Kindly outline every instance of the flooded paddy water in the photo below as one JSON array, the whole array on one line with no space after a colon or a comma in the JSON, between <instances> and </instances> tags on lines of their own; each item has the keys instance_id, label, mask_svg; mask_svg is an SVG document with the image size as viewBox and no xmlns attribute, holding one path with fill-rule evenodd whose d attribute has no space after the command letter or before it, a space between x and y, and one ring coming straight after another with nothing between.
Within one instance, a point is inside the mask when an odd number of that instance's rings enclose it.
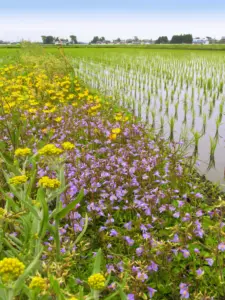
<instances>
[{"instance_id":1,"label":"flooded paddy water","mask_svg":"<svg viewBox=\"0 0 225 300\"><path fill-rule=\"evenodd\" d=\"M181 52L176 50L160 51L139 51L135 54L129 55L124 49L124 52L108 54L73 58L76 74L92 87L104 94L110 95L114 98L119 100L121 104L130 109L144 121L152 125L156 131L171 140L182 141L189 145L188 154L197 157L199 173L206 175L209 180L224 184L225 160L225 52L191 51Z\"/></svg>"}]
</instances>

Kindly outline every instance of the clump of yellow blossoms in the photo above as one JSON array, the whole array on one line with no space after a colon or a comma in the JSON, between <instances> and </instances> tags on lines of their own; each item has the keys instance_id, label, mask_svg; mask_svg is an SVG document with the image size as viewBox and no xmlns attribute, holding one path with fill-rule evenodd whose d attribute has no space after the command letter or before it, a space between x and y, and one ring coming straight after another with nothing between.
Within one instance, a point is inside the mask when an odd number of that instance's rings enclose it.
<instances>
[{"instance_id":1,"label":"clump of yellow blossoms","mask_svg":"<svg viewBox=\"0 0 225 300\"><path fill-rule=\"evenodd\" d=\"M58 155L62 153L63 151L62 149L58 148L53 144L48 144L46 145L37 152L41 155L49 156L47 155Z\"/></svg>"},{"instance_id":2,"label":"clump of yellow blossoms","mask_svg":"<svg viewBox=\"0 0 225 300\"><path fill-rule=\"evenodd\" d=\"M115 140L117 137L117 136L121 131L121 129L119 128L114 128L114 130L113 128L109 137L111 140Z\"/></svg>"},{"instance_id":3,"label":"clump of yellow blossoms","mask_svg":"<svg viewBox=\"0 0 225 300\"><path fill-rule=\"evenodd\" d=\"M55 189L59 187L60 187L60 181L57 179L52 179L47 176L43 176L38 182L38 185L43 187L46 188Z\"/></svg>"},{"instance_id":4,"label":"clump of yellow blossoms","mask_svg":"<svg viewBox=\"0 0 225 300\"><path fill-rule=\"evenodd\" d=\"M68 300L79 300L75 297L72 297Z\"/></svg>"},{"instance_id":5,"label":"clump of yellow blossoms","mask_svg":"<svg viewBox=\"0 0 225 300\"><path fill-rule=\"evenodd\" d=\"M28 178L26 175L18 175L20 176L15 176L9 179L9 184L15 185L19 185L24 183L27 182Z\"/></svg>"},{"instance_id":6,"label":"clump of yellow blossoms","mask_svg":"<svg viewBox=\"0 0 225 300\"><path fill-rule=\"evenodd\" d=\"M106 281L104 276L102 274L98 273L96 274L91 275L88 279L88 283L91 288L95 290L100 290L104 288L105 286L105 281Z\"/></svg>"},{"instance_id":7,"label":"clump of yellow blossoms","mask_svg":"<svg viewBox=\"0 0 225 300\"><path fill-rule=\"evenodd\" d=\"M31 149L29 148L19 148L15 150L15 156L16 156L19 157L17 156L23 157L28 155L31 154Z\"/></svg>"},{"instance_id":8,"label":"clump of yellow blossoms","mask_svg":"<svg viewBox=\"0 0 225 300\"><path fill-rule=\"evenodd\" d=\"M119 128L114 128L113 130L112 128L112 133L115 134L119 134L121 131L121 129Z\"/></svg>"},{"instance_id":9,"label":"clump of yellow blossoms","mask_svg":"<svg viewBox=\"0 0 225 300\"><path fill-rule=\"evenodd\" d=\"M117 135L115 134L110 134L109 138L112 140L115 140L117 137Z\"/></svg>"},{"instance_id":10,"label":"clump of yellow blossoms","mask_svg":"<svg viewBox=\"0 0 225 300\"><path fill-rule=\"evenodd\" d=\"M4 258L4 259L0 261L0 276L3 282L7 282L15 280L24 272L25 266L25 265L16 258Z\"/></svg>"},{"instance_id":11,"label":"clump of yellow blossoms","mask_svg":"<svg viewBox=\"0 0 225 300\"><path fill-rule=\"evenodd\" d=\"M47 288L47 282L46 278L43 278L39 276L35 276L33 277L32 278L32 279L30 283L29 288L35 290L33 289L38 289L42 291L45 291Z\"/></svg>"},{"instance_id":12,"label":"clump of yellow blossoms","mask_svg":"<svg viewBox=\"0 0 225 300\"><path fill-rule=\"evenodd\" d=\"M63 145L62 146L64 150L71 150L75 148L74 144L73 144L69 142L65 142L61 144Z\"/></svg>"},{"instance_id":13,"label":"clump of yellow blossoms","mask_svg":"<svg viewBox=\"0 0 225 300\"><path fill-rule=\"evenodd\" d=\"M60 122L62 119L62 117L58 117L54 119L56 122Z\"/></svg>"}]
</instances>

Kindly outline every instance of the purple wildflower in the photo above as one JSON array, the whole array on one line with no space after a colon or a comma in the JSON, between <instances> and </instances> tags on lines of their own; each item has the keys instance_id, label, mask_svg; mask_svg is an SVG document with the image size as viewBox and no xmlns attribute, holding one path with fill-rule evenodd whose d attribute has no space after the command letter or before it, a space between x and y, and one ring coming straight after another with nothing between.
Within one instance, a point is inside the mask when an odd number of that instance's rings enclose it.
<instances>
[{"instance_id":1,"label":"purple wildflower","mask_svg":"<svg viewBox=\"0 0 225 300\"><path fill-rule=\"evenodd\" d=\"M149 297L152 298L154 295L156 291L157 293L157 290L153 288L149 287L148 288Z\"/></svg>"},{"instance_id":2,"label":"purple wildflower","mask_svg":"<svg viewBox=\"0 0 225 300\"><path fill-rule=\"evenodd\" d=\"M110 236L115 237L113 236L118 236L118 232L114 229L113 228L110 232Z\"/></svg>"},{"instance_id":3,"label":"purple wildflower","mask_svg":"<svg viewBox=\"0 0 225 300\"><path fill-rule=\"evenodd\" d=\"M214 262L215 261L211 258L206 258L206 260L209 266L212 266Z\"/></svg>"},{"instance_id":4,"label":"purple wildflower","mask_svg":"<svg viewBox=\"0 0 225 300\"><path fill-rule=\"evenodd\" d=\"M197 276L202 276L204 273L204 271L200 268L197 270L196 271Z\"/></svg>"},{"instance_id":5,"label":"purple wildflower","mask_svg":"<svg viewBox=\"0 0 225 300\"><path fill-rule=\"evenodd\" d=\"M127 296L127 300L135 300L134 294L128 294Z\"/></svg>"},{"instance_id":6,"label":"purple wildflower","mask_svg":"<svg viewBox=\"0 0 225 300\"><path fill-rule=\"evenodd\" d=\"M128 244L130 246L132 246L134 244L134 240L129 237L130 236L125 236L124 239Z\"/></svg>"},{"instance_id":7,"label":"purple wildflower","mask_svg":"<svg viewBox=\"0 0 225 300\"><path fill-rule=\"evenodd\" d=\"M188 299L189 297L188 285L184 283L182 283L178 286L180 287L180 291L181 299Z\"/></svg>"},{"instance_id":8,"label":"purple wildflower","mask_svg":"<svg viewBox=\"0 0 225 300\"><path fill-rule=\"evenodd\" d=\"M223 252L225 251L225 243L221 243L218 245L218 249Z\"/></svg>"},{"instance_id":9,"label":"purple wildflower","mask_svg":"<svg viewBox=\"0 0 225 300\"><path fill-rule=\"evenodd\" d=\"M141 256L143 252L143 248L140 247L136 249L136 252L137 256Z\"/></svg>"},{"instance_id":10,"label":"purple wildflower","mask_svg":"<svg viewBox=\"0 0 225 300\"><path fill-rule=\"evenodd\" d=\"M183 254L184 258L186 258L190 256L190 252L186 249L182 249L184 250L181 250L182 254Z\"/></svg>"},{"instance_id":11,"label":"purple wildflower","mask_svg":"<svg viewBox=\"0 0 225 300\"><path fill-rule=\"evenodd\" d=\"M153 261L150 262L152 263L148 266L148 270L151 271L157 272L158 270L158 265Z\"/></svg>"}]
</instances>

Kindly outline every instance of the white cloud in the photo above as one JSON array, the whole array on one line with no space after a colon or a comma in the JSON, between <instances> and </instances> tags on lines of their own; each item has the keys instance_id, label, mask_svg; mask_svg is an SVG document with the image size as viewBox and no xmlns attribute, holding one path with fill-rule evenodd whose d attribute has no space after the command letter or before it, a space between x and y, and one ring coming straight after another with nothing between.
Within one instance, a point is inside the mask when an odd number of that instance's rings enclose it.
<instances>
[{"instance_id":1,"label":"white cloud","mask_svg":"<svg viewBox=\"0 0 225 300\"><path fill-rule=\"evenodd\" d=\"M28 39L32 41L41 41L41 35L50 35L62 37L69 37L70 34L76 34L79 41L90 41L94 35L103 36L109 39L113 39L118 37L125 38L132 37L136 35L141 38L151 38L155 39L161 35L167 35L170 39L173 34L187 33L191 33L195 36L210 36L220 38L225 35L225 15L202 15L194 14L190 15L154 14L139 14L135 15L131 14L126 15L118 14L99 14L101 15L86 13L88 14L39 14L15 14L13 15L0 13L0 39L9 40L13 40Z\"/></svg>"}]
</instances>

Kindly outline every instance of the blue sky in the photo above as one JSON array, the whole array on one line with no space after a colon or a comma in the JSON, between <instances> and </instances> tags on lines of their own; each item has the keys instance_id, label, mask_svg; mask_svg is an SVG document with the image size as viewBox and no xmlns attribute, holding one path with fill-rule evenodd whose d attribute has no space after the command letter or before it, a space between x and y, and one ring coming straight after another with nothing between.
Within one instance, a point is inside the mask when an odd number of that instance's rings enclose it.
<instances>
[{"instance_id":1,"label":"blue sky","mask_svg":"<svg viewBox=\"0 0 225 300\"><path fill-rule=\"evenodd\" d=\"M39 11L58 12L67 12L65 11L74 12L105 12L140 12L185 12L183 13L192 12L221 12L221 10L225 10L225 0L111 0L78 0L80 1L72 0L9 0L2 0L0 4L0 9L9 11L22 11L35 12Z\"/></svg>"},{"instance_id":2,"label":"blue sky","mask_svg":"<svg viewBox=\"0 0 225 300\"><path fill-rule=\"evenodd\" d=\"M87 42L91 40L94 35L103 36L109 39L114 39L118 37L124 38L129 38L136 35L141 38L151 38L155 39L161 35L167 35L170 39L173 34L191 33L195 36L210 36L220 38L225 35L225 0L120 0L25 0L0 0L0 39L13 41L22 39L28 39L32 41L36 41L40 40L41 35L52 35L62 37L67 37L72 34L78 35L78 40Z\"/></svg>"}]
</instances>

